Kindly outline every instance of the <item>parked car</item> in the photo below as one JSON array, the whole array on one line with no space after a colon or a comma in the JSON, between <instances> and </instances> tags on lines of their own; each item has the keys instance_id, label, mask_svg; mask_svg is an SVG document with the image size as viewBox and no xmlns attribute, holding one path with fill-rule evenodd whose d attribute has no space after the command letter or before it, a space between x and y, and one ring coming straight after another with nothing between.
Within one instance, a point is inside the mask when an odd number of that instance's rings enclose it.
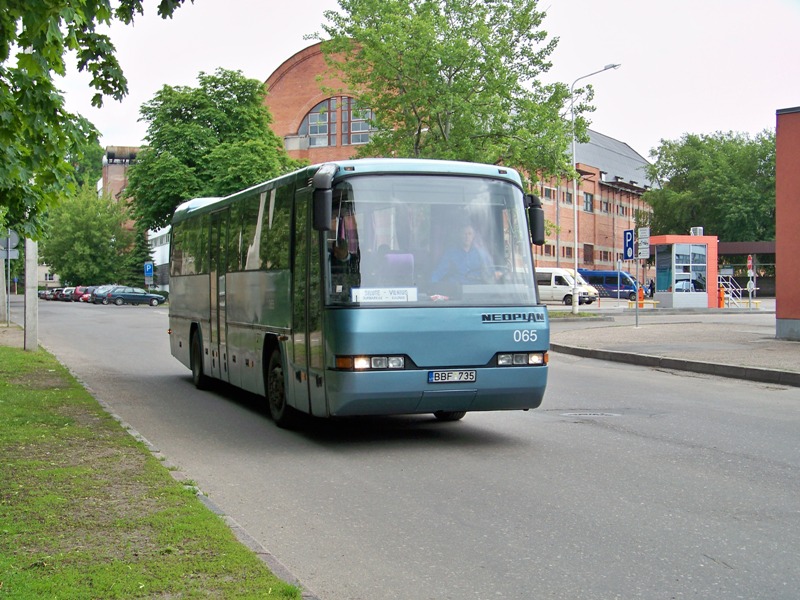
<instances>
[{"instance_id":1,"label":"parked car","mask_svg":"<svg viewBox=\"0 0 800 600\"><path fill-rule=\"evenodd\" d=\"M74 287L67 287L62 289L58 296L58 300L63 301L72 302L73 298Z\"/></svg>"},{"instance_id":2,"label":"parked car","mask_svg":"<svg viewBox=\"0 0 800 600\"><path fill-rule=\"evenodd\" d=\"M85 286L76 286L73 291L72 296L72 301L77 302L81 301L82 296L86 293L87 287Z\"/></svg>"},{"instance_id":3,"label":"parked car","mask_svg":"<svg viewBox=\"0 0 800 600\"><path fill-rule=\"evenodd\" d=\"M90 302L94 304L108 304L108 300L106 295L115 285L103 285L101 286L97 286L91 293Z\"/></svg>"},{"instance_id":4,"label":"parked car","mask_svg":"<svg viewBox=\"0 0 800 600\"><path fill-rule=\"evenodd\" d=\"M63 288L53 288L46 290L45 296L45 300L51 301L53 300L57 300Z\"/></svg>"},{"instance_id":5,"label":"parked car","mask_svg":"<svg viewBox=\"0 0 800 600\"><path fill-rule=\"evenodd\" d=\"M84 290L83 294L81 295L80 300L82 302L91 303L91 296L93 292L98 286L87 286Z\"/></svg>"},{"instance_id":6,"label":"parked car","mask_svg":"<svg viewBox=\"0 0 800 600\"><path fill-rule=\"evenodd\" d=\"M117 286L108 291L106 294L107 301L116 305L129 304L137 305L140 304L148 304L152 306L156 306L165 302L165 297L161 295L148 293L145 289L126 286Z\"/></svg>"}]
</instances>

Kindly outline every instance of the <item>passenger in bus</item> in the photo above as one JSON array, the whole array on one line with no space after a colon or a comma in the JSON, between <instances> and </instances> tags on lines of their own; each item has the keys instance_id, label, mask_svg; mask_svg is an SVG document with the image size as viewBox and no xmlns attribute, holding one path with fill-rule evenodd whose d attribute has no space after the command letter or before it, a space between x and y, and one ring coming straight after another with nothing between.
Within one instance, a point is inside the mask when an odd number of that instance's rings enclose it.
<instances>
[{"instance_id":1,"label":"passenger in bus","mask_svg":"<svg viewBox=\"0 0 800 600\"><path fill-rule=\"evenodd\" d=\"M500 279L503 273L494 269L492 260L489 254L475 243L475 230L471 225L467 225L462 228L458 245L447 250L442 257L438 265L432 274L431 279L432 283L452 283L471 284L491 283Z\"/></svg>"},{"instance_id":2,"label":"passenger in bus","mask_svg":"<svg viewBox=\"0 0 800 600\"><path fill-rule=\"evenodd\" d=\"M349 250L347 241L343 239L340 239L335 242L331 252L331 264L332 272L336 273L353 272L355 262Z\"/></svg>"}]
</instances>

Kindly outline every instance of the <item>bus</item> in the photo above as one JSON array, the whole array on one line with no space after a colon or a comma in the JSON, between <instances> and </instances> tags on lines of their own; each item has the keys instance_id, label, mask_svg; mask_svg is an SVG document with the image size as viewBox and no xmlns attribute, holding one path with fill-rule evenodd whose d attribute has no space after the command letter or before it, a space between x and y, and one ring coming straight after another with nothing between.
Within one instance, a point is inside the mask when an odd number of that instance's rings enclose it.
<instances>
[{"instance_id":1,"label":"bus","mask_svg":"<svg viewBox=\"0 0 800 600\"><path fill-rule=\"evenodd\" d=\"M633 301L637 299L638 285L634 276L627 272L623 271L607 271L583 269L578 269L579 272L588 283L599 291L601 297L624 298Z\"/></svg>"},{"instance_id":2,"label":"bus","mask_svg":"<svg viewBox=\"0 0 800 600\"><path fill-rule=\"evenodd\" d=\"M546 308L538 301L531 244L544 244L544 216L538 197L524 194L520 174L507 167L448 161L400 159L357 159L310 166L222 198L201 198L184 202L174 212L171 228L169 327L171 354L190 369L195 387L206 389L212 380L219 380L265 398L270 416L279 427L294 427L302 416L325 417L432 413L440 421L456 421L470 411L531 409L541 405L548 374L549 322Z\"/></svg>"}]
</instances>

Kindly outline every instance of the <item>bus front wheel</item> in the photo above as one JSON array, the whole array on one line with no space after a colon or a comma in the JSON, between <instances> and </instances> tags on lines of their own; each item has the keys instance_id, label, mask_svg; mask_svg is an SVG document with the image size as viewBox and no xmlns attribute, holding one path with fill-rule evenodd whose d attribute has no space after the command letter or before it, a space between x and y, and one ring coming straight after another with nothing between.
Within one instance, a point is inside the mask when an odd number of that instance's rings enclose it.
<instances>
[{"instance_id":1,"label":"bus front wheel","mask_svg":"<svg viewBox=\"0 0 800 600\"><path fill-rule=\"evenodd\" d=\"M290 428L297 423L298 414L296 410L287 403L285 386L284 371L280 351L276 349L271 354L267 368L266 378L266 392L270 415L273 420L279 427L286 428Z\"/></svg>"},{"instance_id":2,"label":"bus front wheel","mask_svg":"<svg viewBox=\"0 0 800 600\"><path fill-rule=\"evenodd\" d=\"M436 419L440 421L457 421L462 419L466 415L466 411L437 411L433 413Z\"/></svg>"},{"instance_id":3,"label":"bus front wheel","mask_svg":"<svg viewBox=\"0 0 800 600\"><path fill-rule=\"evenodd\" d=\"M199 334L194 332L191 339L190 350L190 362L193 382L196 388L202 390L208 389L209 385L209 379L204 373L203 369L202 346Z\"/></svg>"}]
</instances>

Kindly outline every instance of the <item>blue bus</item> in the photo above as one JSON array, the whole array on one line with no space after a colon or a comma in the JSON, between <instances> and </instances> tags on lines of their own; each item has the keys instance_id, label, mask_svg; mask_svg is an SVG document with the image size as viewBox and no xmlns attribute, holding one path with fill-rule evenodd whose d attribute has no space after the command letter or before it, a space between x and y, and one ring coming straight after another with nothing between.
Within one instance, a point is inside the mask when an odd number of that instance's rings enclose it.
<instances>
[{"instance_id":1,"label":"blue bus","mask_svg":"<svg viewBox=\"0 0 800 600\"><path fill-rule=\"evenodd\" d=\"M632 301L637 299L638 285L634 277L630 273L623 271L605 271L599 270L577 269L587 283L597 289L600 297L625 298Z\"/></svg>"},{"instance_id":2,"label":"blue bus","mask_svg":"<svg viewBox=\"0 0 800 600\"><path fill-rule=\"evenodd\" d=\"M401 159L361 159L311 166L225 197L190 200L175 209L171 230L169 326L171 353L190 369L195 386L203 389L215 378L265 398L272 419L281 427L295 426L303 414L319 417L431 413L445 422L461 419L466 412L537 408L543 399L548 373L549 325L547 310L537 299L531 245L544 243L544 219L539 198L524 194L519 174L506 167L457 162Z\"/></svg>"}]
</instances>

